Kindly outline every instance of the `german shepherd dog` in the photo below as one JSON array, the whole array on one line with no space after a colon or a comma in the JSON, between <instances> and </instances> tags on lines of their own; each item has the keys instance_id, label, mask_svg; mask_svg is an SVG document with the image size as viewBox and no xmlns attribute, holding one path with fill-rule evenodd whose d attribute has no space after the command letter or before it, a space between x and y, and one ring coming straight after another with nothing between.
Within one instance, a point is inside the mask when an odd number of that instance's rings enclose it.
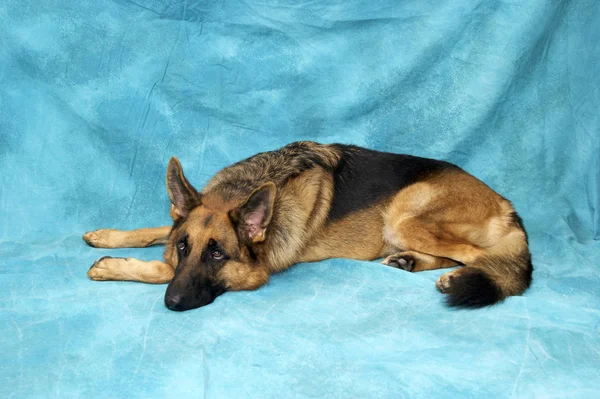
<instances>
[{"instance_id":1,"label":"german shepherd dog","mask_svg":"<svg viewBox=\"0 0 600 399\"><path fill-rule=\"evenodd\" d=\"M361 260L383 259L383 264L410 272L462 266L441 276L436 283L438 290L447 295L447 305L474 308L495 304L508 296L522 294L530 285L533 267L523 224L510 202L476 178L451 163L407 155L379 152L355 146L338 144L325 145L307 141L293 143L275 151L260 153L226 168L216 174L201 192L197 191L184 176L180 162L173 157L168 164L166 184L171 204L170 214L174 222L172 226L125 231L104 229L86 233L83 238L91 246L104 248L137 247L165 244L164 261L146 262L131 258L104 257L95 262L87 273L92 280L124 280L151 283L168 283L164 301L168 309L181 311L204 306L226 291L255 290L268 282L270 274L280 272L299 262L312 262L337 257Z\"/></svg>"}]
</instances>

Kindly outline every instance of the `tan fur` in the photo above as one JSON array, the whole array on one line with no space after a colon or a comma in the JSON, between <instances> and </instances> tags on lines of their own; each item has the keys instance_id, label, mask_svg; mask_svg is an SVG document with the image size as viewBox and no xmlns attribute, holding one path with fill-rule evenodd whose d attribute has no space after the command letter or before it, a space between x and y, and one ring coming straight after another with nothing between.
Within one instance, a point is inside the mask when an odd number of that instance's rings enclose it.
<instances>
[{"instance_id":1,"label":"tan fur","mask_svg":"<svg viewBox=\"0 0 600 399\"><path fill-rule=\"evenodd\" d=\"M270 236L264 246L270 250L264 252L266 259L266 266L270 272L277 272L287 269L291 264L296 263L302 259L302 253L311 245L307 243L324 224L332 197L332 178L320 168L315 168L293 179L280 191L279 204L275 212L274 218L281 227L285 234Z\"/></svg>"},{"instance_id":2,"label":"tan fur","mask_svg":"<svg viewBox=\"0 0 600 399\"><path fill-rule=\"evenodd\" d=\"M376 206L351 214L344 218L328 225L322 226L310 241L305 250L299 258L300 262L316 261L331 258L347 258L363 260L372 260L382 256L389 250L382 237L383 219L381 209Z\"/></svg>"},{"instance_id":3,"label":"tan fur","mask_svg":"<svg viewBox=\"0 0 600 399\"><path fill-rule=\"evenodd\" d=\"M521 279L514 279L514 264L519 264L518 260L527 249L525 234L519 229L513 228L492 246L487 249L485 255L474 263L472 267L478 267L484 269L498 284L501 288L505 296L516 295L522 292L527 288ZM500 261L503 259L514 260L511 262Z\"/></svg>"},{"instance_id":4,"label":"tan fur","mask_svg":"<svg viewBox=\"0 0 600 399\"><path fill-rule=\"evenodd\" d=\"M226 263L223 268L218 271L218 279L225 282L228 289L233 291L248 290L254 290L267 283L269 279L269 272L266 268L261 266L255 267L250 266L249 263L232 261Z\"/></svg>"},{"instance_id":5,"label":"tan fur","mask_svg":"<svg viewBox=\"0 0 600 399\"><path fill-rule=\"evenodd\" d=\"M499 284L505 295L513 295L525 289L507 268L515 266L505 262L493 261L494 257L499 258L516 257L527 249L526 239L523 231L513 226L511 215L514 210L510 203L494 192L483 183L468 174L454 171L440 174L429 180L415 184L399 192L385 211L385 239L399 249L416 251L438 258L447 258L466 265L483 269ZM453 271L441 280L447 284L450 276L458 276L459 271ZM440 267L452 266L450 262L443 262Z\"/></svg>"},{"instance_id":6,"label":"tan fur","mask_svg":"<svg viewBox=\"0 0 600 399\"><path fill-rule=\"evenodd\" d=\"M173 269L169 264L155 260L147 262L142 261L132 258L118 258L104 257L95 262L89 270L88 275L90 279L98 281L136 281L154 284L163 284L169 282L173 277L174 273Z\"/></svg>"},{"instance_id":7,"label":"tan fur","mask_svg":"<svg viewBox=\"0 0 600 399\"><path fill-rule=\"evenodd\" d=\"M509 231L509 211L505 200L482 183L468 174L453 171L440 174L424 182L417 183L399 192L386 210L385 219L385 235L387 240L398 248L409 249L440 257L447 257L463 263L470 263L485 253L484 249L493 245Z\"/></svg>"},{"instance_id":8,"label":"tan fur","mask_svg":"<svg viewBox=\"0 0 600 399\"><path fill-rule=\"evenodd\" d=\"M165 226L154 228L144 228L130 231L126 231L111 229L100 229L95 231L91 231L84 234L83 239L91 246L99 248L128 248L147 247L153 245L165 244L171 230L171 226Z\"/></svg>"}]
</instances>

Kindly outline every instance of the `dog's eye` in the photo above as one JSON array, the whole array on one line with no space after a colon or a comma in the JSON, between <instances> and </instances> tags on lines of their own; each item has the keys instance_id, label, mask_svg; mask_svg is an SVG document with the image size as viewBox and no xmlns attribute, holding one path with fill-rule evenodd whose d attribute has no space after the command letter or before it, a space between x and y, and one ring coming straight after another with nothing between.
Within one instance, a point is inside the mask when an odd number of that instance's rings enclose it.
<instances>
[{"instance_id":1,"label":"dog's eye","mask_svg":"<svg viewBox=\"0 0 600 399\"><path fill-rule=\"evenodd\" d=\"M187 248L187 244L184 238L177 243L177 247L179 251L183 251Z\"/></svg>"},{"instance_id":2,"label":"dog's eye","mask_svg":"<svg viewBox=\"0 0 600 399\"><path fill-rule=\"evenodd\" d=\"M211 254L213 258L213 259L217 260L221 260L224 258L224 254L219 250L215 249L216 250L212 250Z\"/></svg>"}]
</instances>

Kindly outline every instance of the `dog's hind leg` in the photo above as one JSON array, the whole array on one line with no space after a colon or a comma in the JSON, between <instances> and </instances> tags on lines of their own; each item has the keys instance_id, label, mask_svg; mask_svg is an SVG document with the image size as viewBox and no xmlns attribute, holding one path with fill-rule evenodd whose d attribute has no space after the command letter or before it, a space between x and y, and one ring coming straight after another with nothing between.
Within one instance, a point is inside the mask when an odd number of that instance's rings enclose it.
<instances>
[{"instance_id":1,"label":"dog's hind leg","mask_svg":"<svg viewBox=\"0 0 600 399\"><path fill-rule=\"evenodd\" d=\"M85 233L83 237L87 244L93 247L102 248L139 248L166 243L169 234L171 230L171 226L165 226L153 228L145 228L127 231L123 230L107 229L102 229Z\"/></svg>"},{"instance_id":2,"label":"dog's hind leg","mask_svg":"<svg viewBox=\"0 0 600 399\"><path fill-rule=\"evenodd\" d=\"M448 294L447 303L452 306L471 307L482 307L498 302L510 295L521 295L530 284L532 268L526 233L519 218L511 204L479 181L464 172L451 171L414 184L399 192L386 209L384 235L386 242L395 248L427 255L431 265L428 269L449 266L443 259L451 259L465 267L441 275L436 285L441 292ZM395 261L397 266L408 266L410 260L399 256ZM412 271L426 270L427 259L422 259Z\"/></svg>"},{"instance_id":3,"label":"dog's hind leg","mask_svg":"<svg viewBox=\"0 0 600 399\"><path fill-rule=\"evenodd\" d=\"M442 257L438 257L414 251L404 251L389 256L382 261L383 264L407 271L414 272L459 266L459 263L451 259Z\"/></svg>"},{"instance_id":4,"label":"dog's hind leg","mask_svg":"<svg viewBox=\"0 0 600 399\"><path fill-rule=\"evenodd\" d=\"M169 264L159 261L143 261L132 258L123 258L103 257L95 262L91 267L87 273L89 278L96 281L134 281L146 283L157 284L167 283L173 278L174 272L173 268Z\"/></svg>"}]
</instances>

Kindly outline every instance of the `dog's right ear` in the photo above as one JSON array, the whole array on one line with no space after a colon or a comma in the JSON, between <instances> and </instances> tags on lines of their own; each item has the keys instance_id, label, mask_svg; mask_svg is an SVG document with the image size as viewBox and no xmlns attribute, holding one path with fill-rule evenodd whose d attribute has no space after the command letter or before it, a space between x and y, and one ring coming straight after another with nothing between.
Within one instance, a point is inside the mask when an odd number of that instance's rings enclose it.
<instances>
[{"instance_id":1,"label":"dog's right ear","mask_svg":"<svg viewBox=\"0 0 600 399\"><path fill-rule=\"evenodd\" d=\"M167 189L171 204L171 217L175 220L189 216L190 211L201 204L201 196L192 186L185 177L180 162L176 157L172 157L168 165L166 180Z\"/></svg>"}]
</instances>

